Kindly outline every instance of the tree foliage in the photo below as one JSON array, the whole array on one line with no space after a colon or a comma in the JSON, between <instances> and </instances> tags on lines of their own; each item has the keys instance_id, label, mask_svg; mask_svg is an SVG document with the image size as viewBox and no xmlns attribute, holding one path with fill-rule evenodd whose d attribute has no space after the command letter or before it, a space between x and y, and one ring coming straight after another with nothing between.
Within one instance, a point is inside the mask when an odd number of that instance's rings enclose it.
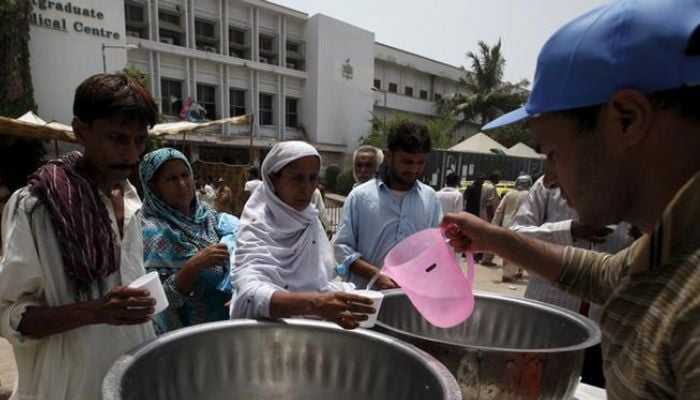
<instances>
[{"instance_id":1,"label":"tree foliage","mask_svg":"<svg viewBox=\"0 0 700 400\"><path fill-rule=\"evenodd\" d=\"M137 81L150 93L149 76L140 71L132 64L122 69L120 72L128 76ZM163 113L159 113L156 122L158 123L162 123L167 121L167 117ZM152 143L148 146L157 146L154 148L159 148L161 143L162 142L155 142L154 139L150 139ZM157 103L158 99L159 98L154 97ZM152 97L154 95L151 93Z\"/></svg>"},{"instance_id":2,"label":"tree foliage","mask_svg":"<svg viewBox=\"0 0 700 400\"><path fill-rule=\"evenodd\" d=\"M489 131L488 133L490 137L497 141L506 147L511 147L519 142L526 144L531 144L531 138L527 123L516 123Z\"/></svg>"},{"instance_id":3,"label":"tree foliage","mask_svg":"<svg viewBox=\"0 0 700 400\"><path fill-rule=\"evenodd\" d=\"M0 68L0 115L16 118L29 111L38 111L33 96L33 90L29 60L29 18L32 8L31 2L16 0L0 0ZM0 179L11 191L25 185L27 176L40 165L46 153L43 142L35 140L26 140L3 136L0 131Z\"/></svg>"},{"instance_id":4,"label":"tree foliage","mask_svg":"<svg viewBox=\"0 0 700 400\"><path fill-rule=\"evenodd\" d=\"M30 110L37 111L33 96L33 90L29 60L29 18L32 8L31 2L15 0L0 0L0 55L0 99L0 115L9 116L15 118Z\"/></svg>"},{"instance_id":5,"label":"tree foliage","mask_svg":"<svg viewBox=\"0 0 700 400\"><path fill-rule=\"evenodd\" d=\"M324 176L326 187L330 192L336 192L337 188L337 181L338 177L341 172L341 168L335 164L331 164L326 168Z\"/></svg>"},{"instance_id":6,"label":"tree foliage","mask_svg":"<svg viewBox=\"0 0 700 400\"><path fill-rule=\"evenodd\" d=\"M130 65L122 69L121 73L126 75L137 81L145 88L150 92L148 76L140 71L133 65Z\"/></svg>"},{"instance_id":7,"label":"tree foliage","mask_svg":"<svg viewBox=\"0 0 700 400\"><path fill-rule=\"evenodd\" d=\"M457 140L452 135L457 125L457 121L452 118L451 116L443 116L436 118L431 118L425 122L432 141L432 147L436 149L447 149L456 144Z\"/></svg>"},{"instance_id":8,"label":"tree foliage","mask_svg":"<svg viewBox=\"0 0 700 400\"><path fill-rule=\"evenodd\" d=\"M458 122L449 116L441 116L436 118L422 119L417 118L404 114L396 114L391 119L387 120L373 113L370 120L371 124L371 129L367 136L362 140L362 144L367 144L382 149L386 148L388 135L391 130L403 122L410 121L425 124L431 137L432 145L433 149L446 149L457 143L455 139L452 135L456 127Z\"/></svg>"},{"instance_id":9,"label":"tree foliage","mask_svg":"<svg viewBox=\"0 0 700 400\"><path fill-rule=\"evenodd\" d=\"M503 73L506 62L501 52L501 40L492 47L482 41L477 42L479 49L477 53L471 51L467 53L467 57L471 62L471 69L459 81L455 92L447 95L437 102L436 106L440 114L451 116L463 124L472 121L480 124L484 124L507 112L519 107L526 101L528 94L527 87L530 83L524 79L517 83L503 82Z\"/></svg>"},{"instance_id":10,"label":"tree foliage","mask_svg":"<svg viewBox=\"0 0 700 400\"><path fill-rule=\"evenodd\" d=\"M352 171L352 167L346 167L337 177L336 188L336 192L341 195L346 196L349 194L352 189L355 182L354 177Z\"/></svg>"}]
</instances>

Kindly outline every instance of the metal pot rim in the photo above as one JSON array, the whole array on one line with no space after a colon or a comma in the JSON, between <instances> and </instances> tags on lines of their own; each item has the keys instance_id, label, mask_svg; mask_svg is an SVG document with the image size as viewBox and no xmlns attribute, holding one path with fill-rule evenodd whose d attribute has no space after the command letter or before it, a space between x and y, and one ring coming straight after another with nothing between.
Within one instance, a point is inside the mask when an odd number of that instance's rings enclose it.
<instances>
[{"instance_id":1,"label":"metal pot rim","mask_svg":"<svg viewBox=\"0 0 700 400\"><path fill-rule=\"evenodd\" d=\"M366 329L346 330L333 323L311 320L288 318L290 319L267 320L239 319L235 320L206 323L179 329L162 335L146 342L136 347L119 357L108 371L103 380L102 391L104 400L119 400L118 394L121 390L121 382L130 365L137 359L155 349L163 342L170 342L182 337L192 336L204 331L212 331L234 327L247 328L285 325L296 326L313 329L339 331L345 334L359 335L375 341L391 344L396 349L423 362L431 373L435 375L445 394L445 400L461 400L462 396L460 388L454 377L444 365L431 355L415 346L388 335Z\"/></svg>"},{"instance_id":2,"label":"metal pot rim","mask_svg":"<svg viewBox=\"0 0 700 400\"><path fill-rule=\"evenodd\" d=\"M600 343L601 337L601 333L597 323L579 314L573 312L567 309L550 304L534 300L511 296L497 294L492 292L474 291L475 297L504 299L516 303L525 303L536 306L536 308L545 308L549 311L571 320L578 324L583 326L585 330L590 333L589 337L583 342L570 346L547 348L538 348L526 349L499 347L492 347L473 345L469 345L445 339L437 339L404 331L387 324L378 319L376 325L385 330L412 338L439 345L449 345L464 349L483 350L498 352L539 353L556 353L581 351ZM383 291L385 295L385 302L388 297L405 296L403 289L392 289Z\"/></svg>"}]
</instances>

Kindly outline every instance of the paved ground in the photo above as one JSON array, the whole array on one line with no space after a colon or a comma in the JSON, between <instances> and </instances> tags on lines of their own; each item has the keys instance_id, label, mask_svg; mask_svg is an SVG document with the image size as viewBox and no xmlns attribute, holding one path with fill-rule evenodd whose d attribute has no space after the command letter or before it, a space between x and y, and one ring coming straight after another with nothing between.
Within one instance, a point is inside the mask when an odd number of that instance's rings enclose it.
<instances>
[{"instance_id":1,"label":"paved ground","mask_svg":"<svg viewBox=\"0 0 700 400\"><path fill-rule=\"evenodd\" d=\"M523 297L527 285L528 279L526 274L524 279L511 283L505 283L501 281L502 275L501 260L498 258L495 259L496 266L491 267L483 266L479 264L476 265L476 274L474 286L475 290L494 292L506 295L518 297Z\"/></svg>"},{"instance_id":2,"label":"paved ground","mask_svg":"<svg viewBox=\"0 0 700 400\"><path fill-rule=\"evenodd\" d=\"M8 342L4 339L0 338L0 381L3 387L11 388L15 378L16 374L16 369L13 355L12 350Z\"/></svg>"},{"instance_id":3,"label":"paved ground","mask_svg":"<svg viewBox=\"0 0 700 400\"><path fill-rule=\"evenodd\" d=\"M497 266L493 267L482 266L477 264L476 268L475 285L475 290L495 292L506 295L522 297L526 287L527 279L516 283L505 283L501 282L501 276L500 259L495 259ZM16 369L13 355L11 347L5 339L0 338L0 381L4 387L11 387L16 375Z\"/></svg>"}]
</instances>

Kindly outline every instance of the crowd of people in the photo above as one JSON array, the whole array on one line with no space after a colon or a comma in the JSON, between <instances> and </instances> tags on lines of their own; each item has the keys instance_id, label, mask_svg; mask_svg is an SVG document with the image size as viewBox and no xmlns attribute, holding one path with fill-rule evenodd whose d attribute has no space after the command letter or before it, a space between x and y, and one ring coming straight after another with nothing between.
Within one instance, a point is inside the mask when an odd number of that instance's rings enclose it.
<instances>
[{"instance_id":1,"label":"crowd of people","mask_svg":"<svg viewBox=\"0 0 700 400\"><path fill-rule=\"evenodd\" d=\"M18 397L91 399L99 397L101 378L120 354L158 335L200 323L236 318L314 317L335 322L346 329L354 329L373 312L372 300L351 292L381 270L381 259L392 246L417 230L438 225L442 217L435 191L417 181L431 148L430 137L424 125L405 123L390 132L386 162L382 162L379 149L369 159L360 151L357 172L362 181L349 199L334 248L328 237L328 222L319 188L321 157L312 145L295 140L276 144L263 160L260 173L251 167L245 188L250 194L239 220L230 213L231 190L219 178L214 186L196 179L188 158L176 149L162 148L143 154L157 111L154 100L139 83L123 74L99 74L86 79L75 91L73 129L85 149L48 162L31 176L27 185L8 198L3 218L3 257L0 272L0 333L13 345L18 371ZM154 302L148 291L127 286L148 271L158 273L170 306L154 316ZM127 178L138 169L142 199ZM397 287L394 282L384 276L376 282L378 288ZM372 214L366 213L373 201L381 198L381 206ZM373 179L381 163L381 179ZM347 266L343 276L338 265Z\"/></svg>"},{"instance_id":2,"label":"crowd of people","mask_svg":"<svg viewBox=\"0 0 700 400\"><path fill-rule=\"evenodd\" d=\"M48 162L6 200L2 221L3 257L0 266L0 334L12 344L18 372L15 394L19 399L99 399L103 376L118 356L158 335L198 323L236 318L312 317L334 322L352 330L373 311L371 300L351 292L375 280L374 289L394 289L398 284L381 273L383 257L399 242L419 230L441 226L456 252L476 252L482 264L492 265L494 254L504 259L504 282L522 278L522 269L530 273L526 297L578 311L601 324L603 347L586 355L585 380L605 387L610 399L695 399L700 388L700 234L698 212L700 195L700 5L694 0L617 0L581 16L556 32L541 51L532 91L526 106L487 124L485 130L527 119L538 150L547 156L545 174L535 181L524 173L516 179L515 189L502 199L497 195L498 173L478 180L461 195L458 174L448 174L445 188L437 192L418 180L433 146L426 126L407 121L391 127L384 150L363 146L352 155L356 185L346 198L334 243L330 243L319 186L322 157L312 145L298 140L273 145L259 169L251 169L244 189L250 193L239 220L230 213L231 189L196 181L188 157L174 149L162 148L144 154L150 128L157 119L156 102L139 83L123 74L100 74L87 78L75 91L72 128L85 149ZM128 286L148 271L158 272L170 306L155 316L155 301L147 290ZM135 169L140 175L142 199L127 178Z\"/></svg>"}]
</instances>

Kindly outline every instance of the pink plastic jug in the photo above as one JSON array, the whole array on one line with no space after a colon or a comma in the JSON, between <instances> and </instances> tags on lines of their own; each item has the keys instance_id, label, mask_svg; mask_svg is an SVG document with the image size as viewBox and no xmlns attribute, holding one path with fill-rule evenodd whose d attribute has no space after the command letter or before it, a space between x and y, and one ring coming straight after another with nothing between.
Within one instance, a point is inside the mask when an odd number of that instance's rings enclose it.
<instances>
[{"instance_id":1,"label":"pink plastic jug","mask_svg":"<svg viewBox=\"0 0 700 400\"><path fill-rule=\"evenodd\" d=\"M404 290L412 304L426 320L437 327L446 328L453 327L466 320L472 313L474 306L474 300L472 288L475 271L471 254L467 253L468 277L462 271L453 252L439 228L432 228L417 232L397 244L385 257L382 272L398 283Z\"/></svg>"}]
</instances>

